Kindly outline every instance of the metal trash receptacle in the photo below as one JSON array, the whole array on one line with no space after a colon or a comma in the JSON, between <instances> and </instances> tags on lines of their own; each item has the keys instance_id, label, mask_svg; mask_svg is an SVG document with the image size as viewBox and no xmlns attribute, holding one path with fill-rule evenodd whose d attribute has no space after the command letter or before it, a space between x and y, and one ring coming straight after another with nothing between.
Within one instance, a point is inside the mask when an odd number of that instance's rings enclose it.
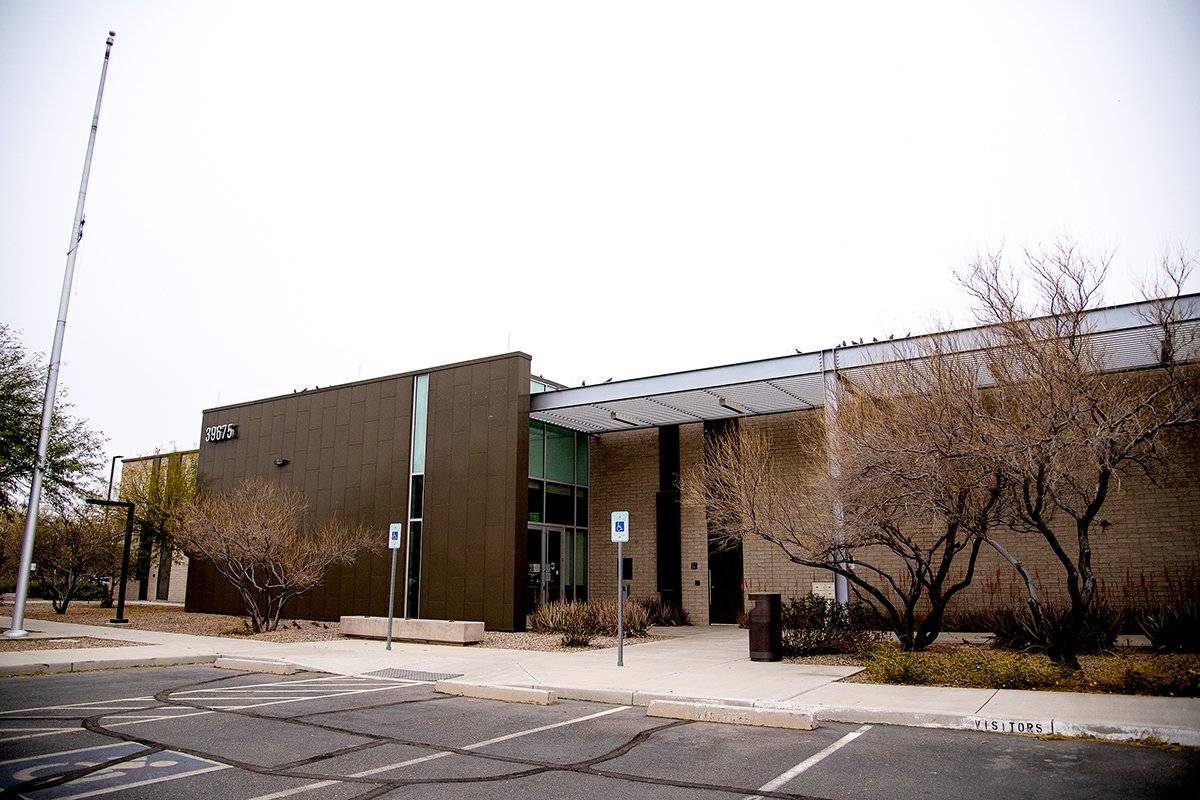
<instances>
[{"instance_id":1,"label":"metal trash receptacle","mask_svg":"<svg viewBox=\"0 0 1200 800\"><path fill-rule=\"evenodd\" d=\"M781 595L777 593L750 593L749 598L754 604L750 614L749 654L752 661L774 662L782 660L782 644Z\"/></svg>"}]
</instances>

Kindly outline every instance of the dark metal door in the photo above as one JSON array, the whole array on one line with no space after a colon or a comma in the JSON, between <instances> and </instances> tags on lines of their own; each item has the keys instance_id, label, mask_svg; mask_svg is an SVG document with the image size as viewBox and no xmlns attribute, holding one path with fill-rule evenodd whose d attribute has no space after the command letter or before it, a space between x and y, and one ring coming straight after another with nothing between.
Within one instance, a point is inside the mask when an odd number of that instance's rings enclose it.
<instances>
[{"instance_id":1,"label":"dark metal door","mask_svg":"<svg viewBox=\"0 0 1200 800\"><path fill-rule=\"evenodd\" d=\"M710 623L716 624L725 623L737 624L738 616L744 611L743 596L743 553L740 543L736 548L728 550L710 550L709 555L710 604L709 611Z\"/></svg>"}]
</instances>

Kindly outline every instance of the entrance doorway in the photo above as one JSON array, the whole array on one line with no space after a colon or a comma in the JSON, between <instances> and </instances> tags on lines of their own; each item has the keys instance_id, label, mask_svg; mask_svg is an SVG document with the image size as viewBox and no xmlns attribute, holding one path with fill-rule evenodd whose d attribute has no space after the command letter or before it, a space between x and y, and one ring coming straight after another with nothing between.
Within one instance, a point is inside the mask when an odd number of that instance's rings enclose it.
<instances>
[{"instance_id":1,"label":"entrance doorway","mask_svg":"<svg viewBox=\"0 0 1200 800\"><path fill-rule=\"evenodd\" d=\"M588 562L586 530L530 525L528 529L527 574L524 604L527 616L539 605L562 600L587 600L586 579Z\"/></svg>"},{"instance_id":2,"label":"entrance doorway","mask_svg":"<svg viewBox=\"0 0 1200 800\"><path fill-rule=\"evenodd\" d=\"M536 606L557 601L562 597L562 549L564 530L557 528L546 528L529 526L528 534L527 613L531 613Z\"/></svg>"},{"instance_id":3,"label":"entrance doorway","mask_svg":"<svg viewBox=\"0 0 1200 800\"><path fill-rule=\"evenodd\" d=\"M743 552L740 542L735 548L724 550L709 549L709 619L712 624L737 624L739 615L744 611L743 594Z\"/></svg>"}]
</instances>

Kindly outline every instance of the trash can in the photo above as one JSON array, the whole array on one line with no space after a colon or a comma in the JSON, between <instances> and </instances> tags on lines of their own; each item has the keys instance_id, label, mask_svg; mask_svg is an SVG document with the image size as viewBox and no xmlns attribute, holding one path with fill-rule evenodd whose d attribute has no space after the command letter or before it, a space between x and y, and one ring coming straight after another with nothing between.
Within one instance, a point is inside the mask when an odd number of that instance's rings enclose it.
<instances>
[{"instance_id":1,"label":"trash can","mask_svg":"<svg viewBox=\"0 0 1200 800\"><path fill-rule=\"evenodd\" d=\"M752 593L748 596L754 604L750 614L749 654L752 661L774 662L782 660L782 640L781 597L780 593Z\"/></svg>"}]
</instances>

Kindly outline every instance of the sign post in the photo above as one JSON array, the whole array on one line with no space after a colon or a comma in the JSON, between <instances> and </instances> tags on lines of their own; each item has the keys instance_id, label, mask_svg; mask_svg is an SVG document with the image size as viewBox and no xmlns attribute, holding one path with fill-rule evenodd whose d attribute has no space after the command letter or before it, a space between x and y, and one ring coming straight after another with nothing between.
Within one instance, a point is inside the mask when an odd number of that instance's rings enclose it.
<instances>
[{"instance_id":1,"label":"sign post","mask_svg":"<svg viewBox=\"0 0 1200 800\"><path fill-rule=\"evenodd\" d=\"M629 540L629 512L611 512L611 540L618 544L617 559L618 618L618 653L617 666L623 666L623 625L624 603L623 568L623 544Z\"/></svg>"},{"instance_id":2,"label":"sign post","mask_svg":"<svg viewBox=\"0 0 1200 800\"><path fill-rule=\"evenodd\" d=\"M401 546L402 540L403 523L394 523L389 526L388 546L391 552L391 573L389 590L388 609L387 640L386 649L391 651L393 618L394 612L394 595L396 575L396 560L397 552Z\"/></svg>"}]
</instances>

